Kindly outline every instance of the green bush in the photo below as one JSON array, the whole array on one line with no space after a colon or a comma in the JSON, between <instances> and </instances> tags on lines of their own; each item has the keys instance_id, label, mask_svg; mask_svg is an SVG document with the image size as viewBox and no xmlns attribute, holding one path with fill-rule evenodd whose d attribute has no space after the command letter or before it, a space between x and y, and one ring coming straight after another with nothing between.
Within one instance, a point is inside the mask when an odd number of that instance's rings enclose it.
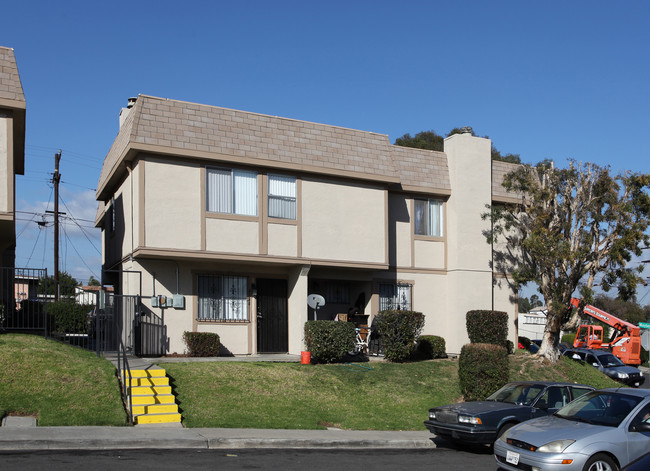
<instances>
[{"instance_id":1,"label":"green bush","mask_svg":"<svg viewBox=\"0 0 650 471\"><path fill-rule=\"evenodd\" d=\"M48 317L54 320L54 331L60 333L70 333L79 334L88 333L89 323L89 313L93 310L93 305L82 304L78 304L73 301L66 300L50 303L47 308L48 310Z\"/></svg>"},{"instance_id":2,"label":"green bush","mask_svg":"<svg viewBox=\"0 0 650 471\"><path fill-rule=\"evenodd\" d=\"M304 329L305 343L307 350L311 352L312 361L319 363L333 363L342 361L347 353L354 350L356 334L354 324L350 322L345 322L320 320L306 322Z\"/></svg>"},{"instance_id":3,"label":"green bush","mask_svg":"<svg viewBox=\"0 0 650 471\"><path fill-rule=\"evenodd\" d=\"M416 358L424 360L442 358L446 358L446 346L444 338L432 335L423 335L419 337L416 350Z\"/></svg>"},{"instance_id":4,"label":"green bush","mask_svg":"<svg viewBox=\"0 0 650 471\"><path fill-rule=\"evenodd\" d=\"M518 342L522 345L524 349L528 350L531 344L532 343L530 339L526 337L521 336L519 337L518 338Z\"/></svg>"},{"instance_id":5,"label":"green bush","mask_svg":"<svg viewBox=\"0 0 650 471\"><path fill-rule=\"evenodd\" d=\"M565 334L561 336L560 342L566 344L573 345L576 336L576 332L572 332L574 333L565 333Z\"/></svg>"},{"instance_id":6,"label":"green bush","mask_svg":"<svg viewBox=\"0 0 650 471\"><path fill-rule=\"evenodd\" d=\"M459 359L459 378L460 388L466 401L472 401L483 400L499 388L508 382L509 361L505 347L491 344L474 343L476 344L467 344L462 347Z\"/></svg>"},{"instance_id":7,"label":"green bush","mask_svg":"<svg viewBox=\"0 0 650 471\"><path fill-rule=\"evenodd\" d=\"M415 350L417 340L424 325L424 314L412 311L392 311L381 311L375 316L373 324L382 340L385 359L396 362L402 362L408 360L413 354Z\"/></svg>"},{"instance_id":8,"label":"green bush","mask_svg":"<svg viewBox=\"0 0 650 471\"><path fill-rule=\"evenodd\" d=\"M502 311L480 310L473 310L466 313L466 322L467 332L471 343L488 343L503 346L507 348L508 322L508 314Z\"/></svg>"},{"instance_id":9,"label":"green bush","mask_svg":"<svg viewBox=\"0 0 650 471\"><path fill-rule=\"evenodd\" d=\"M215 333L199 332L191 332L185 331L183 334L183 339L188 348L188 355L192 357L214 357L218 356L221 349L221 344L219 335Z\"/></svg>"}]
</instances>

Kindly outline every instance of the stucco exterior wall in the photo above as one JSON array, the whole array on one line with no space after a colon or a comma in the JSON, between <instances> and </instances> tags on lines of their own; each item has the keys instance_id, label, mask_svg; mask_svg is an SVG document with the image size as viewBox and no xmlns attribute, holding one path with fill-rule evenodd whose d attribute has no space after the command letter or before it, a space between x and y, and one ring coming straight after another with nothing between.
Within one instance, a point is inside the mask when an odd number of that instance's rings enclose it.
<instances>
[{"instance_id":1,"label":"stucco exterior wall","mask_svg":"<svg viewBox=\"0 0 650 471\"><path fill-rule=\"evenodd\" d=\"M268 254L277 256L298 257L298 229L297 225L281 224L276 224L268 223Z\"/></svg>"},{"instance_id":2,"label":"stucco exterior wall","mask_svg":"<svg viewBox=\"0 0 650 471\"><path fill-rule=\"evenodd\" d=\"M145 210L145 245L149 247L166 248L172 247L178 249L201 250L201 197L201 173L199 165L186 162L182 164L169 160L149 158L146 163L144 198Z\"/></svg>"},{"instance_id":3,"label":"stucco exterior wall","mask_svg":"<svg viewBox=\"0 0 650 471\"><path fill-rule=\"evenodd\" d=\"M258 221L248 221L213 218L208 217L206 220L206 250L210 251L255 254L259 254L259 225Z\"/></svg>"},{"instance_id":4,"label":"stucco exterior wall","mask_svg":"<svg viewBox=\"0 0 650 471\"><path fill-rule=\"evenodd\" d=\"M9 170L8 126L10 118L6 112L0 110L0 212L11 212L11 207L12 195L10 191L13 186L13 175Z\"/></svg>"},{"instance_id":5,"label":"stucco exterior wall","mask_svg":"<svg viewBox=\"0 0 650 471\"><path fill-rule=\"evenodd\" d=\"M414 264L417 268L440 269L445 269L445 244L443 241L423 240L414 240Z\"/></svg>"},{"instance_id":6,"label":"stucco exterior wall","mask_svg":"<svg viewBox=\"0 0 650 471\"><path fill-rule=\"evenodd\" d=\"M403 267L411 267L412 263L412 247L413 231L411 221L411 212L412 206L409 198L402 194L390 193L389 198L389 262L392 266Z\"/></svg>"},{"instance_id":7,"label":"stucco exterior wall","mask_svg":"<svg viewBox=\"0 0 650 471\"><path fill-rule=\"evenodd\" d=\"M387 198L385 190L373 186L339 184L317 180L302 180L302 252L304 257L337 261L354 261L374 263L386 263Z\"/></svg>"}]
</instances>

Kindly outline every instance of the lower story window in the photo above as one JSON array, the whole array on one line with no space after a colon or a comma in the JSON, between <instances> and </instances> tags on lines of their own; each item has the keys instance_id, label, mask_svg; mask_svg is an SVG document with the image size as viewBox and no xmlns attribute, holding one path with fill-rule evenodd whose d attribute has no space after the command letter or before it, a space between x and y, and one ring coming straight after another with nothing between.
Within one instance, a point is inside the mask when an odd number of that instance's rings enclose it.
<instances>
[{"instance_id":1,"label":"lower story window","mask_svg":"<svg viewBox=\"0 0 650 471\"><path fill-rule=\"evenodd\" d=\"M201 275L198 278L198 312L197 319L201 321L229 321L240 322L249 320L248 314L247 277L233 276Z\"/></svg>"},{"instance_id":2,"label":"lower story window","mask_svg":"<svg viewBox=\"0 0 650 471\"><path fill-rule=\"evenodd\" d=\"M379 310L411 310L411 285L406 283L381 283L379 286Z\"/></svg>"}]
</instances>

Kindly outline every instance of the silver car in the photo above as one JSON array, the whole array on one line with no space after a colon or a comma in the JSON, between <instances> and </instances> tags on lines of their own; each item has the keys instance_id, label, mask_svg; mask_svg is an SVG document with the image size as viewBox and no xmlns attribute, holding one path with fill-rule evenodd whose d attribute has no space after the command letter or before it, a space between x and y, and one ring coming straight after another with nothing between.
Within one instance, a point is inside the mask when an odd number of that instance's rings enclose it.
<instances>
[{"instance_id":1,"label":"silver car","mask_svg":"<svg viewBox=\"0 0 650 471\"><path fill-rule=\"evenodd\" d=\"M494 456L501 469L540 471L556 470L567 471L616 471L646 453L650 448L650 391L624 388L611 388L591 392L580 397L550 416L531 420L515 426L501 436L494 444Z\"/></svg>"}]
</instances>

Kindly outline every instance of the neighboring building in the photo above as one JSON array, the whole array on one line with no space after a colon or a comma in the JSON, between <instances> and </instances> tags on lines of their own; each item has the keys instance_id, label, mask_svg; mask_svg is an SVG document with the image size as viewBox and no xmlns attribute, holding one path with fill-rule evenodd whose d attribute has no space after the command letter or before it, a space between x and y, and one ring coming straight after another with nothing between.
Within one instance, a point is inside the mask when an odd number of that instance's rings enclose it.
<instances>
[{"instance_id":1,"label":"neighboring building","mask_svg":"<svg viewBox=\"0 0 650 471\"><path fill-rule=\"evenodd\" d=\"M99 293L102 288L101 286L75 286L75 303L80 304L97 305ZM104 287L103 289L109 293L113 292L113 287Z\"/></svg>"},{"instance_id":2,"label":"neighboring building","mask_svg":"<svg viewBox=\"0 0 650 471\"><path fill-rule=\"evenodd\" d=\"M183 331L218 332L225 349L234 354L282 352L297 353L304 349L304 323L314 315L307 305L308 294L321 294L327 302L317 313L318 319L333 319L337 313L358 312L372 318L379 310L391 308L412 309L426 314L424 333L445 337L448 352L456 353L468 341L465 316L470 309L494 309L509 312L510 339L515 342L516 296L491 269L491 249L482 232L489 229L489 221L481 220L487 204L518 201L506 193L500 183L513 164L491 161L491 140L460 133L445 139L445 153L393 146L386 135L141 95L122 110L118 134L104 162L96 193L99 204L96 226L102 227L104 284L112 284L119 294L142 294L145 313L159 318L166 327L166 352L184 352Z\"/></svg>"},{"instance_id":3,"label":"neighboring building","mask_svg":"<svg viewBox=\"0 0 650 471\"><path fill-rule=\"evenodd\" d=\"M541 307L533 309L527 313L519 313L518 318L518 335L533 340L542 340L547 320L547 314L548 312L546 307Z\"/></svg>"},{"instance_id":4,"label":"neighboring building","mask_svg":"<svg viewBox=\"0 0 650 471\"><path fill-rule=\"evenodd\" d=\"M12 302L14 288L12 279L15 262L15 247L16 243L15 228L15 174L24 175L25 114L27 109L13 49L0 47L0 304Z\"/></svg>"}]
</instances>

